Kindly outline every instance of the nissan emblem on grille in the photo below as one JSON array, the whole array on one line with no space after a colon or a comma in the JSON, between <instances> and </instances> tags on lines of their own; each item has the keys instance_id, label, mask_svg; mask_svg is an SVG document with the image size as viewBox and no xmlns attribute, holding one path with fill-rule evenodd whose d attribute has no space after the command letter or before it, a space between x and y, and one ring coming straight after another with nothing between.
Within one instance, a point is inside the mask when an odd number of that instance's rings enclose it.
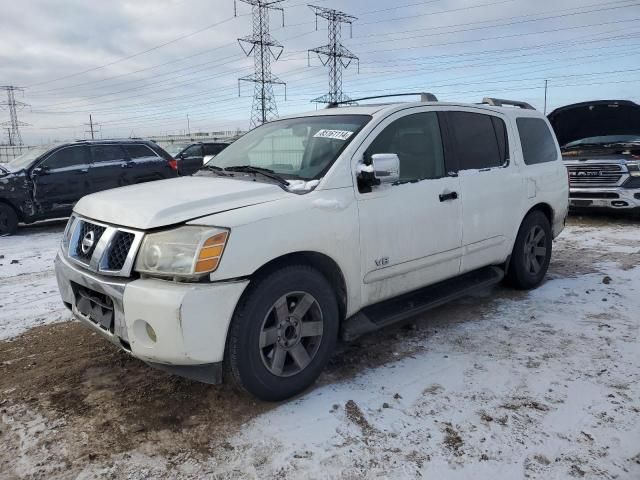
<instances>
[{"instance_id":1,"label":"nissan emblem on grille","mask_svg":"<svg viewBox=\"0 0 640 480\"><path fill-rule=\"evenodd\" d=\"M81 249L84 254L87 254L93 246L94 244L94 239L95 235L93 231L88 231L85 235L82 240L81 245Z\"/></svg>"},{"instance_id":2,"label":"nissan emblem on grille","mask_svg":"<svg viewBox=\"0 0 640 480\"><path fill-rule=\"evenodd\" d=\"M96 223L82 218L76 218L72 227L73 233L70 240L67 254L70 259L91 270L106 275L126 277L131 274L136 253L143 236L142 232L131 231L119 227Z\"/></svg>"}]
</instances>

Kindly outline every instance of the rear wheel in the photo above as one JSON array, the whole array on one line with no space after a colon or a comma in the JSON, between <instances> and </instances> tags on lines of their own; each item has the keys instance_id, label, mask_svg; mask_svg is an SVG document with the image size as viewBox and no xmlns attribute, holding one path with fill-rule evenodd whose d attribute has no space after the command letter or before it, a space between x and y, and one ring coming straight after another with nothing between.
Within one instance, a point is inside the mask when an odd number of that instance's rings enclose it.
<instances>
[{"instance_id":1,"label":"rear wheel","mask_svg":"<svg viewBox=\"0 0 640 480\"><path fill-rule=\"evenodd\" d=\"M518 233L510 261L507 278L510 284L519 289L530 289L539 285L547 272L551 257L552 249L552 234L549 219L540 211L532 211L524 220Z\"/></svg>"},{"instance_id":2,"label":"rear wheel","mask_svg":"<svg viewBox=\"0 0 640 480\"><path fill-rule=\"evenodd\" d=\"M323 370L336 345L339 320L339 311L334 291L324 276L313 268L303 265L297 265L284 268L261 277L254 281L240 302L231 324L225 363L230 380L242 389L263 400L274 401L285 399L302 391L312 384Z\"/></svg>"},{"instance_id":3,"label":"rear wheel","mask_svg":"<svg viewBox=\"0 0 640 480\"><path fill-rule=\"evenodd\" d=\"M6 235L10 235L16 232L18 223L18 218L16 213L14 209L8 205L0 203L0 236Z\"/></svg>"}]
</instances>

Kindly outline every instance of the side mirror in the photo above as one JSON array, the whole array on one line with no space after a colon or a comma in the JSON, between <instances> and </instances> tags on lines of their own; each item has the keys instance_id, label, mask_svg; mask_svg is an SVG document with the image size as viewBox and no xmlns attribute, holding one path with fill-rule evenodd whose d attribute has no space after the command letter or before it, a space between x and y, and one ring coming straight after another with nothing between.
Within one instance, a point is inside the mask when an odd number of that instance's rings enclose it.
<instances>
[{"instance_id":1,"label":"side mirror","mask_svg":"<svg viewBox=\"0 0 640 480\"><path fill-rule=\"evenodd\" d=\"M32 170L32 175L35 176L41 175L45 175L49 173L49 167L43 166L38 166Z\"/></svg>"},{"instance_id":2,"label":"side mirror","mask_svg":"<svg viewBox=\"0 0 640 480\"><path fill-rule=\"evenodd\" d=\"M358 174L361 180L370 185L389 184L394 183L399 181L400 163L397 154L386 153L372 155L370 159L370 165L363 164L359 165Z\"/></svg>"}]
</instances>

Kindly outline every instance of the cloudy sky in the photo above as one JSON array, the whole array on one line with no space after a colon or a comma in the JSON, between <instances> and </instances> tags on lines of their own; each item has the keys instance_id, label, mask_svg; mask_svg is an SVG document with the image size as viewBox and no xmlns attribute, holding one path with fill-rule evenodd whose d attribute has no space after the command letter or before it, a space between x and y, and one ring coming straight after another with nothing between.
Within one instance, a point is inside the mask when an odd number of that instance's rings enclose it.
<instances>
[{"instance_id":1,"label":"cloudy sky","mask_svg":"<svg viewBox=\"0 0 640 480\"><path fill-rule=\"evenodd\" d=\"M245 56L235 39L251 33L251 8L238 1L238 17L234 17L234 0L111 0L107 2L95 0L0 0L0 84L25 87L18 99L30 105L19 111L19 119L32 125L22 129L24 140L30 144L85 137L90 113L99 125L102 137L180 133L186 130L188 115L191 132L248 128L251 107L252 85L244 84L239 98L237 78L252 73L253 60ZM356 16L351 39L348 28L343 31L343 44L360 57L360 69L351 66L344 72L344 92L352 97L398 92L430 91L443 100L477 102L484 96L521 99L543 110L545 78L549 82L548 109L578 101L603 98L640 100L640 0L393 0L308 0L316 5L339 9ZM316 57L307 66L307 50L327 43L326 23L321 19L316 32L313 13L304 0L284 0L285 27L277 11L271 14L272 35L285 46L281 59L273 64L273 73L287 83L287 101L282 87L275 87L280 115L315 109L310 100L328 91L328 75ZM0 109L0 121L8 120L8 111ZM0 131L0 142L6 140Z\"/></svg>"}]
</instances>

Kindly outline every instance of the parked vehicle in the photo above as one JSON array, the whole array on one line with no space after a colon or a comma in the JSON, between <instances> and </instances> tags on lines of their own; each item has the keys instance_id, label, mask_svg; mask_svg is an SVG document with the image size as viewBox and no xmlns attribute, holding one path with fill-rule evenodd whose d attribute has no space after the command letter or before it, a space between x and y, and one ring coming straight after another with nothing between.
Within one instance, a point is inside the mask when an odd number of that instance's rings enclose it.
<instances>
[{"instance_id":1,"label":"parked vehicle","mask_svg":"<svg viewBox=\"0 0 640 480\"><path fill-rule=\"evenodd\" d=\"M560 144L564 162L568 169L570 182L570 207L579 209L638 210L640 206L640 106L631 101L617 100L600 100L569 105L554 110L548 117Z\"/></svg>"},{"instance_id":2,"label":"parked vehicle","mask_svg":"<svg viewBox=\"0 0 640 480\"><path fill-rule=\"evenodd\" d=\"M547 118L526 104L486 98L487 105L473 105L432 101L332 108L269 122L246 134L205 165L198 174L161 183L131 186L82 198L67 226L55 263L61 297L75 317L135 357L169 371L205 382L219 383L225 370L227 379L259 398L273 401L293 396L313 383L329 359L339 337L348 340L419 313L482 286L494 284L505 278L518 289L534 288L543 280L551 258L552 240L562 231L568 208L568 177Z\"/></svg>"},{"instance_id":3,"label":"parked vehicle","mask_svg":"<svg viewBox=\"0 0 640 480\"><path fill-rule=\"evenodd\" d=\"M84 195L121 186L177 177L175 160L155 143L137 139L121 140L81 141L34 148L5 165L0 164L0 235L13 234L19 222L30 223L40 220L67 217L71 214L73 206Z\"/></svg>"},{"instance_id":4,"label":"parked vehicle","mask_svg":"<svg viewBox=\"0 0 640 480\"><path fill-rule=\"evenodd\" d=\"M178 155L180 153L186 148L192 144L190 143L170 143L172 144L165 145L163 146L164 150L168 153L175 159Z\"/></svg>"},{"instance_id":5,"label":"parked vehicle","mask_svg":"<svg viewBox=\"0 0 640 480\"><path fill-rule=\"evenodd\" d=\"M201 142L193 143L187 146L175 156L178 163L178 170L180 175L191 175L201 168L206 163L218 154L228 146L229 142L216 141L212 142Z\"/></svg>"}]
</instances>

